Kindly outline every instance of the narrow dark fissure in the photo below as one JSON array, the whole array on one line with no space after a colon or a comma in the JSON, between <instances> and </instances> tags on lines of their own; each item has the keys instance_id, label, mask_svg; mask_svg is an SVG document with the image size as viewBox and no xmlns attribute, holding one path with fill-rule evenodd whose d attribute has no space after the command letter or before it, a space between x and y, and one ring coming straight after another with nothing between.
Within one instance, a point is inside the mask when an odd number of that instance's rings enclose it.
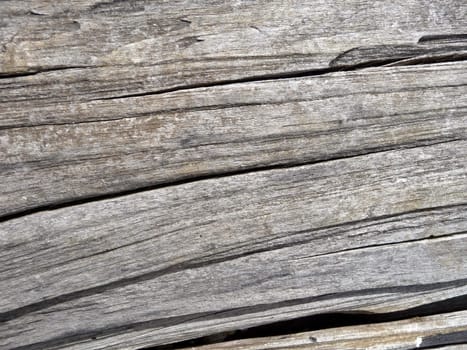
<instances>
[{"instance_id":1,"label":"narrow dark fissure","mask_svg":"<svg viewBox=\"0 0 467 350\"><path fill-rule=\"evenodd\" d=\"M274 73L235 79L224 80L186 85L177 86L165 89L117 96L98 98L95 100L109 100L129 98L163 94L180 91L229 85L241 83L258 82L276 80L282 80L318 76L338 72L351 71L355 71L368 68L375 68L382 67L400 62L402 66L407 65L420 65L433 64L447 62L455 62L467 60L467 54L461 53L455 54L453 53L449 55L442 55L423 57L417 60L417 55L403 55L392 58L376 58L354 64L334 64L332 61L329 68ZM413 59L413 61L404 62L409 59Z\"/></svg>"},{"instance_id":2,"label":"narrow dark fissure","mask_svg":"<svg viewBox=\"0 0 467 350\"><path fill-rule=\"evenodd\" d=\"M282 321L244 329L239 329L226 332L217 333L197 338L160 346L148 347L138 350L168 350L187 349L191 347L216 344L231 341L255 338L270 337L335 328L351 326L377 324L386 322L399 321L416 317L431 316L446 313L467 310L467 295L461 296L419 306L406 310L387 313L362 313L356 312L327 313L308 316ZM427 349L443 345L449 345L463 343L467 343L467 332L457 332L450 334L446 334L438 336L429 336L423 339L420 349Z\"/></svg>"},{"instance_id":3,"label":"narrow dark fissure","mask_svg":"<svg viewBox=\"0 0 467 350\"><path fill-rule=\"evenodd\" d=\"M248 167L241 169L224 172L214 172L210 174L187 177L178 179L168 182L164 182L113 193L108 193L94 196L78 198L53 204L40 206L3 215L0 215L0 223L41 212L55 210L93 202L111 199L172 186L177 186L189 183L206 180L247 174L255 172L262 172L280 169L285 169L334 161L338 160L358 157L383 152L429 146L451 142L455 142L462 141L462 138L447 138L440 140L427 140L394 146L374 147L356 151L343 152L335 156L315 159L307 161L288 162L262 166Z\"/></svg>"},{"instance_id":4,"label":"narrow dark fissure","mask_svg":"<svg viewBox=\"0 0 467 350\"><path fill-rule=\"evenodd\" d=\"M178 91L243 83L317 76L340 71L355 71L367 68L375 68L390 65L423 65L467 60L467 53L463 50L456 52L443 49L428 56L420 55L425 52L419 50L418 46L409 49L391 48L384 50L385 55L363 56L367 58L363 61L353 60L353 55L367 49L356 48L343 53L330 63L328 68L299 71L292 71L235 79L189 85L177 86L167 89L103 98L99 100L110 100L152 95L158 95ZM207 179L245 174L251 172L262 171L306 165L380 152L397 149L424 146L430 142L421 142L421 144L413 145L400 145L396 147L377 147L373 149L361 150L324 159L316 159L303 162L290 162L283 164L279 164L251 167L225 172L214 172L210 174L181 178L168 182L146 185L131 189L99 195L77 198L7 213L0 216L0 223L13 219L43 211L60 209L66 207L123 196L130 195L135 193ZM83 68L91 68L83 66L70 66L68 67L53 67L35 71L4 75L0 74L0 78L9 78L18 76L33 75L50 71ZM420 43L450 39L463 40L467 34L460 34L456 36L428 36L420 38ZM441 142L451 142L459 139L441 140ZM393 52L388 56L386 52ZM371 51L376 48L367 48ZM435 144L440 142L431 142ZM349 60L345 59L349 56Z\"/></svg>"}]
</instances>

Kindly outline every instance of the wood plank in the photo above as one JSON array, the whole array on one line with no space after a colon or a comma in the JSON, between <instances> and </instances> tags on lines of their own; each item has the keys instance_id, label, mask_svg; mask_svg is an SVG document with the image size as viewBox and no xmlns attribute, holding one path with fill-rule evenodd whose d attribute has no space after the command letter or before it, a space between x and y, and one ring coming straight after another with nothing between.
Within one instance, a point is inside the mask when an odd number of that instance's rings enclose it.
<instances>
[{"instance_id":1,"label":"wood plank","mask_svg":"<svg viewBox=\"0 0 467 350\"><path fill-rule=\"evenodd\" d=\"M144 0L127 1L80 0L53 2L42 0L3 0L0 12L0 73L5 76L59 70L59 74L41 74L26 81L27 88L17 86L13 80L7 80L8 91L3 91L7 96L11 93L39 104L44 94L57 100L98 98L165 90L177 87L294 72L299 72L378 61L403 59L426 55L444 55L461 50L466 55L465 33L467 6L464 0L433 0L428 3L420 0L384 1L339 0L331 2L322 0L304 1L265 0L234 2L205 0L189 1L182 0L153 2ZM53 94L44 93L43 88L55 90Z\"/></svg>"},{"instance_id":2,"label":"wood plank","mask_svg":"<svg viewBox=\"0 0 467 350\"><path fill-rule=\"evenodd\" d=\"M353 72L344 72L312 77L244 83L174 92L166 94L78 103L71 102L53 103L46 107L25 105L3 109L0 121L6 129L0 130L0 215L7 215L39 207L205 176L282 165L300 164L387 150L467 138L467 62L441 64L371 69Z\"/></svg>"},{"instance_id":3,"label":"wood plank","mask_svg":"<svg viewBox=\"0 0 467 350\"><path fill-rule=\"evenodd\" d=\"M209 334L317 313L355 311L390 312L467 294L466 234L467 170L467 141L452 141L434 145L382 152L302 166L208 179L20 217L0 224L2 290L0 337L2 347L9 349L46 349L50 348L93 349L133 348L168 343Z\"/></svg>"},{"instance_id":4,"label":"wood plank","mask_svg":"<svg viewBox=\"0 0 467 350\"><path fill-rule=\"evenodd\" d=\"M401 321L335 328L267 338L258 338L220 343L197 347L189 347L193 350L267 350L278 349L323 350L352 350L361 349L370 350L374 349L383 350L390 350L394 349L403 350L435 348L443 345L442 349L464 349L467 345L467 311L423 317L419 317ZM464 338L458 338L464 333ZM451 346L446 344L456 344ZM462 342L466 344L457 344Z\"/></svg>"},{"instance_id":5,"label":"wood plank","mask_svg":"<svg viewBox=\"0 0 467 350\"><path fill-rule=\"evenodd\" d=\"M0 272L0 348L9 350L96 349L132 349L165 344L323 313L395 313L464 301L467 294L467 33L467 2L458 0L383 0L376 3L364 0L311 1L267 0L229 2L217 0L171 1L121 0L2 0L0 7ZM458 306L444 314L395 322L309 332L265 341L252 339L202 348L288 349L403 348L464 348L467 316Z\"/></svg>"}]
</instances>

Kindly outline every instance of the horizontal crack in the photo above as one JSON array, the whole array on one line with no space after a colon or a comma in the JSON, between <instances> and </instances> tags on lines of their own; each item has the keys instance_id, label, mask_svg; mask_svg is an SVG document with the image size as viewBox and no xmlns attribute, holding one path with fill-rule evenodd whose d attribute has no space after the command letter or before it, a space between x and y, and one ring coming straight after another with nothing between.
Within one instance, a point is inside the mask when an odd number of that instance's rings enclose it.
<instances>
[{"instance_id":1,"label":"horizontal crack","mask_svg":"<svg viewBox=\"0 0 467 350\"><path fill-rule=\"evenodd\" d=\"M392 246L409 243L417 243L427 241L442 239L467 234L467 231L458 231L460 232L455 232L447 234L437 236L433 237L426 237L401 241L389 242L387 243L375 244L344 249L328 253L317 254L308 256L301 257L296 260L310 259L323 257L332 256L339 254L357 251L375 248Z\"/></svg>"},{"instance_id":2,"label":"horizontal crack","mask_svg":"<svg viewBox=\"0 0 467 350\"><path fill-rule=\"evenodd\" d=\"M279 244L273 247L266 247L229 255L223 255L226 251L221 251L210 255L194 258L159 270L147 272L140 275L125 278L89 288L65 294L20 307L6 312L0 313L0 322L4 322L19 318L26 315L61 304L82 298L106 292L106 291L151 280L163 276L176 273L181 271L195 269L238 259L257 254L305 244L308 242L300 241L289 244ZM396 217L403 215L412 214L438 209L450 208L464 206L466 203L432 208L424 208L407 212L370 218L328 226L329 228L350 225L361 222L366 222ZM347 251L361 250L378 246L386 246L409 243L426 240L443 239L447 237L464 234L466 232L458 232L432 238L428 238L383 244L379 245L365 246L335 252L312 256L316 257L337 254ZM325 229L325 226L318 229Z\"/></svg>"},{"instance_id":3,"label":"horizontal crack","mask_svg":"<svg viewBox=\"0 0 467 350\"><path fill-rule=\"evenodd\" d=\"M181 85L170 88L153 91L92 99L90 100L110 100L130 98L162 94L174 92L201 88L221 86L231 85L240 83L257 82L276 80L282 80L306 77L319 76L332 73L346 71L353 71L378 67L383 67L400 62L400 65L421 65L450 62L463 61L467 59L467 51L466 53L432 56L424 56L419 62L415 61L418 56L410 57L410 56L399 58L378 60L360 63L353 65L341 65L331 62L331 67L327 68L277 73L261 75L243 78L217 81L213 82L184 85ZM406 64L402 63L407 60ZM411 59L414 61L407 61Z\"/></svg>"},{"instance_id":4,"label":"horizontal crack","mask_svg":"<svg viewBox=\"0 0 467 350\"><path fill-rule=\"evenodd\" d=\"M257 305L214 311L149 320L85 331L78 331L74 333L40 342L14 348L10 350L36 350L63 345L70 345L76 342L117 335L129 332L170 327L197 320L204 321L229 318L261 312L281 309L286 307L303 305L326 300L338 300L344 298L392 293L403 294L419 293L465 286L467 279L426 284L418 284L390 287L380 287L326 294ZM352 316L361 315L362 319L357 324L378 323L397 320L409 317L431 315L442 312L446 313L464 310L467 304L467 294L461 296L419 306L409 309L382 314L353 312ZM284 331L291 332L290 325L298 321L299 324L316 324L309 321L320 316L317 312L312 315L255 327L245 330L255 334L259 334L269 327L277 326ZM174 349L180 349L192 345L184 341L167 346L158 346L150 348L151 350ZM349 313L333 313L332 315L341 315ZM204 341L206 337L194 339ZM241 333L241 339L245 337L245 333ZM326 328L324 324L319 329ZM212 339L212 333L207 339Z\"/></svg>"},{"instance_id":5,"label":"horizontal crack","mask_svg":"<svg viewBox=\"0 0 467 350\"><path fill-rule=\"evenodd\" d=\"M339 160L365 156L373 154L398 150L418 148L419 147L425 147L465 140L461 138L448 138L441 140L425 140L411 143L369 148L362 150L341 153L332 157L315 159L311 161L301 162L297 162L277 163L272 165L251 167L225 172L217 172L213 171L213 173L199 176L182 178L175 181L158 183L133 189L100 195L80 198L75 200L66 201L51 205L41 206L0 216L0 223L45 211L55 210L73 206L86 204L92 202L112 199L172 186L178 186L199 181L243 175L258 172L265 172L273 170L292 168L302 166L319 164Z\"/></svg>"},{"instance_id":6,"label":"horizontal crack","mask_svg":"<svg viewBox=\"0 0 467 350\"><path fill-rule=\"evenodd\" d=\"M355 47L340 54L329 63L330 67L349 67L349 68L385 65L392 63L409 59L415 59L418 57L424 57L424 59L416 64L429 64L450 61L466 60L467 50L467 42L463 41L456 43L444 43L442 39L433 39L432 42L427 40L417 44L378 45ZM457 40L461 40L460 36Z\"/></svg>"},{"instance_id":7,"label":"horizontal crack","mask_svg":"<svg viewBox=\"0 0 467 350\"><path fill-rule=\"evenodd\" d=\"M221 86L243 83L290 79L296 78L318 76L343 71L352 71L378 67L411 65L423 65L450 62L463 61L467 59L467 54L464 50L450 51L431 54L430 51L424 52L416 51L413 45L400 45L405 47L410 48L409 53L401 54L393 58L382 57L350 64L343 62L343 58L347 58L351 53L368 50L374 50L374 48L357 48L351 49L339 55L329 63L329 67L267 74L234 79L230 79L194 84L180 85L169 88L152 91L91 99L89 101L110 100L121 99L163 94L172 92L196 89L201 88ZM46 68L41 68L23 72L11 73L0 73L0 78L10 78L35 75L47 72L74 69L98 68L103 66L93 66L75 65L73 66L61 66ZM416 54L410 53L410 50L414 51ZM459 35L460 39L465 35ZM440 40L433 36L435 40Z\"/></svg>"},{"instance_id":8,"label":"horizontal crack","mask_svg":"<svg viewBox=\"0 0 467 350\"><path fill-rule=\"evenodd\" d=\"M130 94L92 99L90 100L111 100L156 95L180 91L211 87L231 85L240 83L257 82L276 80L280 80L312 76L316 76L330 73L344 70L348 71L353 69L347 68L324 68L320 69L307 70L288 72L276 73L254 76L236 79L230 79L211 82L175 86L170 88L152 91Z\"/></svg>"},{"instance_id":9,"label":"horizontal crack","mask_svg":"<svg viewBox=\"0 0 467 350\"><path fill-rule=\"evenodd\" d=\"M391 63L384 65L388 67L401 66L421 65L430 63L433 57L424 55L419 55L421 56L412 57L404 59ZM450 62L463 61L467 59L467 50L463 51L465 52L460 52L438 55L437 58L438 63L446 62Z\"/></svg>"},{"instance_id":10,"label":"horizontal crack","mask_svg":"<svg viewBox=\"0 0 467 350\"><path fill-rule=\"evenodd\" d=\"M432 42L437 41L455 41L453 42L462 41L467 41L467 34L437 34L433 35L425 35L421 37L418 41L418 43Z\"/></svg>"},{"instance_id":11,"label":"horizontal crack","mask_svg":"<svg viewBox=\"0 0 467 350\"><path fill-rule=\"evenodd\" d=\"M416 317L425 317L467 310L467 295L462 295L457 297L446 299L400 311L384 313L352 312L341 312L314 314L313 315L290 319L285 321L280 321L253 327L212 334L205 336L166 345L147 347L143 350L164 350L187 349L192 347L217 344L223 342L245 340L254 338L273 337L334 328L363 325L370 325L404 320ZM446 334L446 336L429 336L424 338L422 342L424 350L437 343L438 345L459 344L462 340L461 336L465 336L465 332L455 332Z\"/></svg>"}]
</instances>

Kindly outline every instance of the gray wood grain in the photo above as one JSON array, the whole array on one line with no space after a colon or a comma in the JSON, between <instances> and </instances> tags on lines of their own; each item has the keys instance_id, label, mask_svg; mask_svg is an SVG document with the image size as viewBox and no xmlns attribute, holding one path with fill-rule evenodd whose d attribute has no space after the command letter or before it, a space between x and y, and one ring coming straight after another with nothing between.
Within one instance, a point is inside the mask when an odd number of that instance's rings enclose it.
<instances>
[{"instance_id":1,"label":"gray wood grain","mask_svg":"<svg viewBox=\"0 0 467 350\"><path fill-rule=\"evenodd\" d=\"M0 123L10 128L0 131L0 215L6 215L38 207L205 176L265 167L307 163L391 149L402 148L466 138L467 114L467 63L460 62L409 67L382 68L301 78L236 84L174 92L167 94L80 103L53 103L46 107L22 107L3 110Z\"/></svg>"},{"instance_id":2,"label":"gray wood grain","mask_svg":"<svg viewBox=\"0 0 467 350\"><path fill-rule=\"evenodd\" d=\"M448 0L422 1L418 0L369 2L356 0L327 1L254 1L232 2L204 0L189 2L183 0L150 2L141 0L128 2L124 1L80 0L53 3L43 0L15 1L2 1L0 19L2 24L0 72L8 74L74 67L115 67L116 71L131 76L129 66L137 70L147 69L145 81L130 78L127 90L145 90L144 85L151 90L181 85L275 73L328 67L331 61L346 51L364 46L416 44L420 38L436 35L465 33L467 6L464 1ZM426 46L434 40L421 40Z\"/></svg>"},{"instance_id":3,"label":"gray wood grain","mask_svg":"<svg viewBox=\"0 0 467 350\"><path fill-rule=\"evenodd\" d=\"M267 338L260 338L234 341L199 347L192 347L193 350L228 350L232 349L241 350L292 349L329 350L377 350L393 350L432 349L436 346L443 346L442 349L464 349L467 345L459 344L444 347L443 345L460 342L459 338L455 341L454 336L463 332L467 332L467 311L450 313L426 317L421 317L400 321L358 326L351 326L286 335ZM467 338L463 339L467 343Z\"/></svg>"},{"instance_id":4,"label":"gray wood grain","mask_svg":"<svg viewBox=\"0 0 467 350\"><path fill-rule=\"evenodd\" d=\"M445 0L427 1L417 0L372 2L356 0L322 1L250 1L232 2L205 0L189 1L119 1L81 0L52 2L41 0L19 1L4 0L0 9L0 73L4 76L39 73L24 80L0 79L0 97L38 106L46 104L45 100L85 100L161 91L182 87L263 76L271 76L391 60L400 60L422 56L437 57L453 53L465 57L467 50L465 39L467 4L460 0Z\"/></svg>"},{"instance_id":5,"label":"gray wood grain","mask_svg":"<svg viewBox=\"0 0 467 350\"><path fill-rule=\"evenodd\" d=\"M453 141L436 145L376 153L304 166L209 179L21 217L0 224L3 297L0 301L2 347L7 348L43 349L56 347L90 349L133 347L176 341L220 331L325 311L393 311L465 294L467 290L466 238L467 166L466 141Z\"/></svg>"},{"instance_id":6,"label":"gray wood grain","mask_svg":"<svg viewBox=\"0 0 467 350\"><path fill-rule=\"evenodd\" d=\"M9 350L94 349L135 349L328 312L357 312L391 313L463 298L467 295L467 2L458 0L235 1L201 0L189 1L5 0L0 3L0 275L0 348ZM313 332L319 343L277 346L317 349L342 348L365 344L377 347L451 347L465 332L467 317L464 311L386 324ZM245 349L265 348L266 342L251 340ZM302 334L288 337L298 343ZM389 335L399 329L400 336Z\"/></svg>"}]
</instances>

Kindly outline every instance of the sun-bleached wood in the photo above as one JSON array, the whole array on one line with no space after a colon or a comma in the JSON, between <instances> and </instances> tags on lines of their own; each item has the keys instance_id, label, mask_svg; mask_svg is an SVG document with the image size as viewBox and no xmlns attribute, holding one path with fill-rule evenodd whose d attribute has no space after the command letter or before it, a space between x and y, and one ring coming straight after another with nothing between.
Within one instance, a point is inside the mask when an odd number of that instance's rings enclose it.
<instances>
[{"instance_id":1,"label":"sun-bleached wood","mask_svg":"<svg viewBox=\"0 0 467 350\"><path fill-rule=\"evenodd\" d=\"M97 349L161 344L220 331L255 325L319 312L351 310L389 312L467 293L466 235L467 167L466 141L453 141L440 144L403 150L382 152L310 165L204 180L66 208L42 212L7 221L0 225L0 237L2 244L1 278L5 292L0 302L1 318L9 321L2 326L3 347L10 348L24 346L28 349L53 347L56 343L63 347Z\"/></svg>"},{"instance_id":2,"label":"sun-bleached wood","mask_svg":"<svg viewBox=\"0 0 467 350\"><path fill-rule=\"evenodd\" d=\"M65 102L44 107L26 107L4 111L2 122L12 128L0 131L0 181L4 189L0 194L0 214L5 215L39 207L203 176L278 165L307 163L373 152L467 138L467 62L407 67L382 68L302 78L245 83L175 92L167 94L74 104ZM13 127L27 121L34 114L36 126Z\"/></svg>"},{"instance_id":3,"label":"sun-bleached wood","mask_svg":"<svg viewBox=\"0 0 467 350\"><path fill-rule=\"evenodd\" d=\"M233 2L200 0L191 2L184 0L151 2L142 0L132 1L77 0L52 2L44 0L31 0L27 1L5 0L0 11L1 31L0 74L14 74L64 68L83 67L93 68L93 78L101 78L102 68L112 67L116 84L102 85L100 91L110 93L115 90L140 91L168 88L173 86L249 77L256 75L325 68L347 51L356 48L395 44L400 50L388 50L385 56L403 58L412 55L411 46L419 43L427 46L437 39L436 34L456 34L465 32L466 2L457 0L433 0L428 2L416 0L371 2L355 0L323 1L292 1L266 0Z\"/></svg>"},{"instance_id":4,"label":"sun-bleached wood","mask_svg":"<svg viewBox=\"0 0 467 350\"><path fill-rule=\"evenodd\" d=\"M77 0L51 3L43 0L3 1L0 11L0 129L14 128L0 131L0 182L4 185L0 202L0 217L47 206L203 176L281 164L297 164L390 148L462 137L465 133L465 65L460 65L377 70L373 72L335 74L318 78L246 83L196 89L191 87L263 77L270 78L377 63L412 64L420 61L459 59L467 57L465 29L467 3L458 0L421 2L414 0L399 2L337 1L331 5L326 1L259 1L228 3L221 1L171 2ZM17 130L23 126L40 126L39 128ZM169 89L189 89L173 93Z\"/></svg>"},{"instance_id":5,"label":"sun-bleached wood","mask_svg":"<svg viewBox=\"0 0 467 350\"><path fill-rule=\"evenodd\" d=\"M387 344L451 347L466 325L465 311L454 313L467 294L467 33L467 2L456 0L237 1L5 0L0 2L0 287L0 348L8 350L98 349L139 349L329 312L412 313L422 309L445 314L381 325L312 332L319 341L304 347L333 348L328 339L349 347L368 341L378 347ZM442 332L453 338L428 337ZM402 337L387 336L397 328Z\"/></svg>"}]
</instances>

